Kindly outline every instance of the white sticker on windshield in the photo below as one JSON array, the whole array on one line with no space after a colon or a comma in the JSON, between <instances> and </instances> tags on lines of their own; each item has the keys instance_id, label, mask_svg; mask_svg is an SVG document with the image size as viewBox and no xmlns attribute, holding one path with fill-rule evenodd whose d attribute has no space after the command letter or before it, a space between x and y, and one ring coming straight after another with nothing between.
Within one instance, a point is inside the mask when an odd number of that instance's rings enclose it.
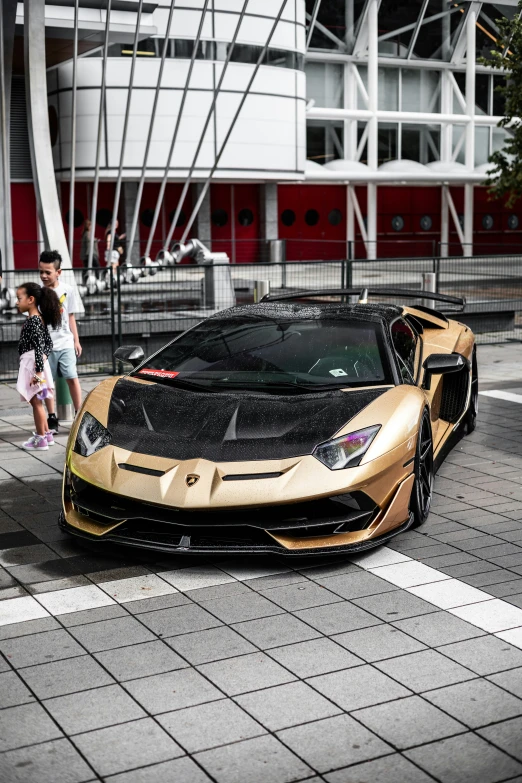
<instances>
[{"instance_id":1,"label":"white sticker on windshield","mask_svg":"<svg viewBox=\"0 0 522 783\"><path fill-rule=\"evenodd\" d=\"M348 374L342 369L334 369L329 371L331 375L335 376L333 377L345 376Z\"/></svg>"}]
</instances>

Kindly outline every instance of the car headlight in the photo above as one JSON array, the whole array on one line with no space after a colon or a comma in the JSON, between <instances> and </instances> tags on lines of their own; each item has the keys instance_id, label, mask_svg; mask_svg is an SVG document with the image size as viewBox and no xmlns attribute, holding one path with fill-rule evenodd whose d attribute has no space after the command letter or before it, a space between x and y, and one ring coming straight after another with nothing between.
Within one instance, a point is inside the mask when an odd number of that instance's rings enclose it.
<instances>
[{"instance_id":1,"label":"car headlight","mask_svg":"<svg viewBox=\"0 0 522 783\"><path fill-rule=\"evenodd\" d=\"M93 416L86 411L83 416L78 430L74 447L74 451L79 454L86 457L90 456L111 442L111 436L109 431Z\"/></svg>"},{"instance_id":2,"label":"car headlight","mask_svg":"<svg viewBox=\"0 0 522 783\"><path fill-rule=\"evenodd\" d=\"M357 466L366 452L379 430L381 425L376 425L347 434L320 445L314 449L313 454L316 458L331 470L335 470Z\"/></svg>"}]
</instances>

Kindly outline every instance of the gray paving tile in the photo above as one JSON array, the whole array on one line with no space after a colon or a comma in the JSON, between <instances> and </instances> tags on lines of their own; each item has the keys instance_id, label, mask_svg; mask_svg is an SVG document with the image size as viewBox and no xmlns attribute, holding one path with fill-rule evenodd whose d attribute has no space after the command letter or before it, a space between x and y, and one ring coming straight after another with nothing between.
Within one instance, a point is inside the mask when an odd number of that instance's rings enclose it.
<instances>
[{"instance_id":1,"label":"gray paving tile","mask_svg":"<svg viewBox=\"0 0 522 783\"><path fill-rule=\"evenodd\" d=\"M35 703L6 708L0 711L0 751L10 750L24 746L43 742L61 737L62 733L40 705ZM30 733L27 731L30 726Z\"/></svg>"},{"instance_id":2,"label":"gray paving tile","mask_svg":"<svg viewBox=\"0 0 522 783\"><path fill-rule=\"evenodd\" d=\"M114 680L92 657L83 655L78 657L42 664L21 669L20 674L39 699L45 699L86 690L97 687L113 684Z\"/></svg>"},{"instance_id":3,"label":"gray paving tile","mask_svg":"<svg viewBox=\"0 0 522 783\"><path fill-rule=\"evenodd\" d=\"M332 640L323 637L308 641L271 649L268 654L300 678L306 678L321 674L350 668L361 664L362 660Z\"/></svg>"},{"instance_id":4,"label":"gray paving tile","mask_svg":"<svg viewBox=\"0 0 522 783\"><path fill-rule=\"evenodd\" d=\"M302 761L273 736L263 736L202 752L196 755L197 760L218 783L277 783L289 783L300 780L313 774L312 770Z\"/></svg>"},{"instance_id":5,"label":"gray paving tile","mask_svg":"<svg viewBox=\"0 0 522 783\"><path fill-rule=\"evenodd\" d=\"M275 587L269 590L265 590L262 594L278 605L289 611L293 611L326 604L338 602L340 597L314 582L301 577L302 581L293 584L280 587Z\"/></svg>"},{"instance_id":6,"label":"gray paving tile","mask_svg":"<svg viewBox=\"0 0 522 783\"><path fill-rule=\"evenodd\" d=\"M228 626L220 626L215 628L173 637L165 640L165 642L191 663L195 665L233 657L256 651L255 647Z\"/></svg>"},{"instance_id":7,"label":"gray paving tile","mask_svg":"<svg viewBox=\"0 0 522 783\"><path fill-rule=\"evenodd\" d=\"M478 733L483 737L510 755L522 762L522 745L521 741L522 725L522 717L517 717L479 730ZM522 772L522 767L518 772Z\"/></svg>"},{"instance_id":8,"label":"gray paving tile","mask_svg":"<svg viewBox=\"0 0 522 783\"><path fill-rule=\"evenodd\" d=\"M232 626L235 630L261 649L265 649L309 640L320 636L319 632L294 616L285 614L262 618L241 623Z\"/></svg>"},{"instance_id":9,"label":"gray paving tile","mask_svg":"<svg viewBox=\"0 0 522 783\"><path fill-rule=\"evenodd\" d=\"M293 682L236 697L236 702L264 726L271 731L276 731L282 729L332 716L340 713L340 709L304 682Z\"/></svg>"},{"instance_id":10,"label":"gray paving tile","mask_svg":"<svg viewBox=\"0 0 522 783\"><path fill-rule=\"evenodd\" d=\"M7 671L0 674L0 709L19 705L34 702L35 698L25 685L16 672L12 671Z\"/></svg>"},{"instance_id":11,"label":"gray paving tile","mask_svg":"<svg viewBox=\"0 0 522 783\"><path fill-rule=\"evenodd\" d=\"M348 765L374 758L392 751L390 746L364 727L347 715L339 715L334 717L284 730L277 733L283 742L288 746L316 771L323 773Z\"/></svg>"},{"instance_id":12,"label":"gray paving tile","mask_svg":"<svg viewBox=\"0 0 522 783\"><path fill-rule=\"evenodd\" d=\"M482 630L447 612L443 611L392 622L394 626L427 645L431 647L436 647L446 644L474 638L485 634Z\"/></svg>"},{"instance_id":13,"label":"gray paving tile","mask_svg":"<svg viewBox=\"0 0 522 783\"><path fill-rule=\"evenodd\" d=\"M205 588L201 588L185 591L185 595L191 600L200 604L211 600L244 593L250 593L251 591L247 583L235 581L221 585L217 585ZM259 580L250 580L256 582Z\"/></svg>"},{"instance_id":14,"label":"gray paving tile","mask_svg":"<svg viewBox=\"0 0 522 783\"><path fill-rule=\"evenodd\" d=\"M95 778L94 773L77 751L67 739L60 739L3 753L0 757L0 778L9 783L85 783Z\"/></svg>"},{"instance_id":15,"label":"gray paving tile","mask_svg":"<svg viewBox=\"0 0 522 783\"><path fill-rule=\"evenodd\" d=\"M215 627L222 624L214 616L198 605L191 603L184 605L140 614L140 621L159 636L168 637Z\"/></svg>"},{"instance_id":16,"label":"gray paving tile","mask_svg":"<svg viewBox=\"0 0 522 783\"><path fill-rule=\"evenodd\" d=\"M85 654L85 651L66 630L54 630L29 636L17 637L0 642L0 650L15 668L33 665L54 660L58 660Z\"/></svg>"},{"instance_id":17,"label":"gray paving tile","mask_svg":"<svg viewBox=\"0 0 522 783\"><path fill-rule=\"evenodd\" d=\"M149 717L132 722L97 730L75 736L75 743L81 752L101 776L106 776L127 770L168 760L184 755L182 750L169 735Z\"/></svg>"},{"instance_id":18,"label":"gray paving tile","mask_svg":"<svg viewBox=\"0 0 522 783\"><path fill-rule=\"evenodd\" d=\"M489 676L487 679L520 698L522 698L522 668L517 668L511 670L502 672Z\"/></svg>"},{"instance_id":19,"label":"gray paving tile","mask_svg":"<svg viewBox=\"0 0 522 783\"><path fill-rule=\"evenodd\" d=\"M275 588L294 584L300 582L307 581L307 577L303 574L296 571L290 571L283 573L270 575L263 577L257 577L253 579L244 580L243 584L258 592L263 592ZM270 593L267 591L267 597L270 597Z\"/></svg>"},{"instance_id":20,"label":"gray paving tile","mask_svg":"<svg viewBox=\"0 0 522 783\"><path fill-rule=\"evenodd\" d=\"M228 695L236 695L289 682L297 678L265 654L260 652L227 659L226 665L220 662L207 663L197 668Z\"/></svg>"},{"instance_id":21,"label":"gray paving tile","mask_svg":"<svg viewBox=\"0 0 522 783\"><path fill-rule=\"evenodd\" d=\"M191 758L184 757L123 773L106 778L106 783L162 783L178 781L180 783L211 783L211 780Z\"/></svg>"},{"instance_id":22,"label":"gray paving tile","mask_svg":"<svg viewBox=\"0 0 522 783\"><path fill-rule=\"evenodd\" d=\"M423 694L425 698L469 727L473 729L522 715L522 700L506 692L494 684L483 679L477 679Z\"/></svg>"},{"instance_id":23,"label":"gray paving tile","mask_svg":"<svg viewBox=\"0 0 522 783\"><path fill-rule=\"evenodd\" d=\"M242 593L238 595L233 595L218 599L214 599L205 603L205 608L223 622L229 624L265 617L278 614L282 612L281 608L263 596L252 591L248 593Z\"/></svg>"},{"instance_id":24,"label":"gray paving tile","mask_svg":"<svg viewBox=\"0 0 522 783\"><path fill-rule=\"evenodd\" d=\"M157 640L111 650L95 654L95 658L119 681L134 679L187 667L189 664L178 655L164 642Z\"/></svg>"},{"instance_id":25,"label":"gray paving tile","mask_svg":"<svg viewBox=\"0 0 522 783\"><path fill-rule=\"evenodd\" d=\"M190 603L190 599L182 593L175 593L153 598L143 599L125 603L125 610L130 613L136 615L163 609L185 605Z\"/></svg>"},{"instance_id":26,"label":"gray paving tile","mask_svg":"<svg viewBox=\"0 0 522 783\"><path fill-rule=\"evenodd\" d=\"M144 642L154 640L155 636L133 617L127 617L116 618L74 627L70 629L70 633L90 652L98 652L129 645L135 643Z\"/></svg>"},{"instance_id":27,"label":"gray paving tile","mask_svg":"<svg viewBox=\"0 0 522 783\"><path fill-rule=\"evenodd\" d=\"M380 595L371 596L352 600L356 605L366 610L382 620L388 622L419 615L430 613L437 609L431 604L406 591L394 589L396 590Z\"/></svg>"},{"instance_id":28,"label":"gray paving tile","mask_svg":"<svg viewBox=\"0 0 522 783\"><path fill-rule=\"evenodd\" d=\"M475 639L443 646L440 651L445 655L482 676L522 666L522 650L521 650L494 636L489 635Z\"/></svg>"},{"instance_id":29,"label":"gray paving tile","mask_svg":"<svg viewBox=\"0 0 522 783\"><path fill-rule=\"evenodd\" d=\"M361 628L367 627L378 624L381 621L362 609L347 602L342 602L308 609L297 611L296 615L304 621L325 635L331 635Z\"/></svg>"},{"instance_id":30,"label":"gray paving tile","mask_svg":"<svg viewBox=\"0 0 522 783\"><path fill-rule=\"evenodd\" d=\"M71 627L100 621L113 619L119 617L125 617L129 615L123 606L116 604L108 606L85 610L62 615L60 617L60 622L67 627Z\"/></svg>"},{"instance_id":31,"label":"gray paving tile","mask_svg":"<svg viewBox=\"0 0 522 783\"><path fill-rule=\"evenodd\" d=\"M427 775L411 762L396 752L395 754L390 755L327 774L323 779L329 783L364 783L368 782L375 783L432 783L433 778Z\"/></svg>"},{"instance_id":32,"label":"gray paving tile","mask_svg":"<svg viewBox=\"0 0 522 783\"><path fill-rule=\"evenodd\" d=\"M391 659L375 664L379 669L418 693L424 691L441 687L474 678L473 672L450 660L434 650L425 650L406 656Z\"/></svg>"},{"instance_id":33,"label":"gray paving tile","mask_svg":"<svg viewBox=\"0 0 522 783\"><path fill-rule=\"evenodd\" d=\"M266 729L232 701L227 699L222 700L191 707L162 715L158 719L160 723L166 730L188 753L192 753L266 734Z\"/></svg>"},{"instance_id":34,"label":"gray paving tile","mask_svg":"<svg viewBox=\"0 0 522 783\"><path fill-rule=\"evenodd\" d=\"M145 713L127 693L118 685L111 685L46 700L45 706L67 735L71 735L121 723L145 717Z\"/></svg>"},{"instance_id":35,"label":"gray paving tile","mask_svg":"<svg viewBox=\"0 0 522 783\"><path fill-rule=\"evenodd\" d=\"M467 731L466 726L450 717L428 703L418 696L413 696L408 698L390 702L354 712L353 716L359 720L381 738L401 750L454 735Z\"/></svg>"},{"instance_id":36,"label":"gray paving tile","mask_svg":"<svg viewBox=\"0 0 522 783\"><path fill-rule=\"evenodd\" d=\"M151 714L157 714L187 707L223 698L223 694L199 673L193 669L184 669L176 671L165 673L126 682L124 686L129 693Z\"/></svg>"},{"instance_id":37,"label":"gray paving tile","mask_svg":"<svg viewBox=\"0 0 522 783\"><path fill-rule=\"evenodd\" d=\"M412 760L442 783L497 783L521 773L522 769L520 764L476 735L468 733L426 745L405 752L406 756Z\"/></svg>"},{"instance_id":38,"label":"gray paving tile","mask_svg":"<svg viewBox=\"0 0 522 783\"><path fill-rule=\"evenodd\" d=\"M329 577L320 577L316 580L327 589L346 599L358 598L373 595L380 594L396 590L395 586L377 576L367 572L362 572L358 573L351 573Z\"/></svg>"},{"instance_id":39,"label":"gray paving tile","mask_svg":"<svg viewBox=\"0 0 522 783\"><path fill-rule=\"evenodd\" d=\"M336 672L307 679L310 685L345 710L349 711L393 700L411 695L411 691L404 687L370 665L365 665L344 671Z\"/></svg>"},{"instance_id":40,"label":"gray paving tile","mask_svg":"<svg viewBox=\"0 0 522 783\"><path fill-rule=\"evenodd\" d=\"M376 661L425 649L425 645L387 624L382 624L377 626L341 634L333 637L336 642L368 662Z\"/></svg>"}]
</instances>

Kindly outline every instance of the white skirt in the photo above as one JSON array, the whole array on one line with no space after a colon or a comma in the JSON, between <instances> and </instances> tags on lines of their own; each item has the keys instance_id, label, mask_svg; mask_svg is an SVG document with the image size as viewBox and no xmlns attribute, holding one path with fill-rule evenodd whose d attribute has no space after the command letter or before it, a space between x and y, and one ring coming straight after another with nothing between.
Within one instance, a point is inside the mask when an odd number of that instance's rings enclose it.
<instances>
[{"instance_id":1,"label":"white skirt","mask_svg":"<svg viewBox=\"0 0 522 783\"><path fill-rule=\"evenodd\" d=\"M49 397L54 396L54 381L48 359L45 360L43 373L47 384L32 384L33 377L35 373L35 354L34 349L24 353L20 357L20 362L16 388L22 399L28 402L37 394L47 387Z\"/></svg>"}]
</instances>

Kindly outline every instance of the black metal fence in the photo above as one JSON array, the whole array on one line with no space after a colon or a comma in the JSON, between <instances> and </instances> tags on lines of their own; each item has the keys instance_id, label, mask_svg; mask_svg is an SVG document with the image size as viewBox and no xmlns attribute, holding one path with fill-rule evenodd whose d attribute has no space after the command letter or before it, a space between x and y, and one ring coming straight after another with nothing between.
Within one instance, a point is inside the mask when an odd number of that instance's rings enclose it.
<instances>
[{"instance_id":1,"label":"black metal fence","mask_svg":"<svg viewBox=\"0 0 522 783\"><path fill-rule=\"evenodd\" d=\"M105 268L90 271L79 269L62 271L62 280L77 286L85 311L76 315L83 352L78 363L79 374L114 373L119 370L112 357L115 348L122 344L140 344L146 353L151 353L177 334L212 314L232 305L254 302L255 281L268 281L272 293L337 288L375 288L406 287L415 291L434 283L437 292L467 297L466 311L458 315L458 319L469 324L483 343L522 339L522 255L497 255L497 256L369 260L332 260L297 262L233 264L200 264L184 263L174 266L119 267L114 271ZM34 268L4 273L0 298L0 380L14 380L18 366L17 346L23 318L15 308L15 289L24 282L38 280L38 270Z\"/></svg>"}]
</instances>

